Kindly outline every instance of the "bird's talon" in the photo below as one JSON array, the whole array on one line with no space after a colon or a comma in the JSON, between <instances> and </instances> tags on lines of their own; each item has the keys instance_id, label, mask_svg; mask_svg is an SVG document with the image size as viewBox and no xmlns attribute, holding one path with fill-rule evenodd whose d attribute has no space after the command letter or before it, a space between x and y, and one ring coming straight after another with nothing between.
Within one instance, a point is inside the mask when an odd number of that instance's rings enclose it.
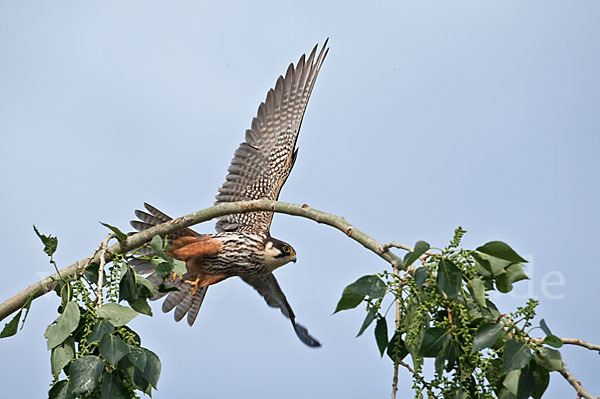
<instances>
[{"instance_id":1,"label":"bird's talon","mask_svg":"<svg viewBox=\"0 0 600 399\"><path fill-rule=\"evenodd\" d=\"M191 287L190 291L190 295L193 296L195 295L195 292L201 280L200 278L196 278L195 280L185 280L182 282L189 284Z\"/></svg>"}]
</instances>

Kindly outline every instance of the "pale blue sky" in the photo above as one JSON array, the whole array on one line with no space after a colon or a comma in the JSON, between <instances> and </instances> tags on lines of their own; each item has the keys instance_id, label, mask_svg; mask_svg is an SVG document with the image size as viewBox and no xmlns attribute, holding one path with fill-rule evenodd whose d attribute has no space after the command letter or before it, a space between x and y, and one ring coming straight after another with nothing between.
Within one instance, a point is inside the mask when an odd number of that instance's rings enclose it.
<instances>
[{"instance_id":1,"label":"pale blue sky","mask_svg":"<svg viewBox=\"0 0 600 399\"><path fill-rule=\"evenodd\" d=\"M541 300L539 311L556 334L600 342L598 314L600 269L597 265L600 121L600 4L596 1L514 1L266 2L145 1L5 1L0 4L0 201L1 301L52 271L31 226L60 237L56 259L63 267L90 254L106 234L99 220L127 229L134 210L147 201L176 217L211 205L233 153L267 91L293 61L329 36L331 50L314 89L300 135L298 162L280 197L283 201L302 203L340 215L383 242L392 240L410 244L422 238L437 246L445 245L458 224L469 230L464 243L471 248L493 239L505 240L529 260L532 280L517 287L516 295L531 294ZM299 319L324 345L315 351L300 344L287 321L240 281L230 280L211 288L194 328L175 322L155 304L153 319L141 316L131 324L143 336L143 345L158 353L164 366L156 398L193 397L330 398L389 398L392 373L391 361L379 358L371 330L358 340L354 338L365 313L361 310L330 315L344 287L361 276L383 270L388 265L339 232L306 220L277 214L272 229L273 235L291 243L298 252L298 261L275 272ZM57 298L49 295L35 302L26 326L16 337L0 341L0 397L44 397L50 381L49 358L42 332L56 316ZM600 395L597 355L579 348L564 349L565 362L590 391ZM557 374L552 374L548 398L575 397L572 388ZM401 372L401 397L410 397L410 377ZM213 232L213 222L196 227L201 232ZM512 307L519 302L510 297L498 302Z\"/></svg>"}]
</instances>

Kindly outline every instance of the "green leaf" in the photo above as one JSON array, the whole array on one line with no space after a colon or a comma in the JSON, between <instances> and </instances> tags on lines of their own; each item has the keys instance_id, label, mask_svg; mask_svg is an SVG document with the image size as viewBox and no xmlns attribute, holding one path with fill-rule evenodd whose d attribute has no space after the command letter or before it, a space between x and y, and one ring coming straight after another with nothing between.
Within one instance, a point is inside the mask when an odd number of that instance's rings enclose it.
<instances>
[{"instance_id":1,"label":"green leaf","mask_svg":"<svg viewBox=\"0 0 600 399\"><path fill-rule=\"evenodd\" d=\"M143 374L144 379L148 381L156 390L157 384L160 376L161 368L161 363L157 355L151 351L145 348L140 348L145 352L146 356L146 363Z\"/></svg>"},{"instance_id":2,"label":"green leaf","mask_svg":"<svg viewBox=\"0 0 600 399\"><path fill-rule=\"evenodd\" d=\"M388 344L388 333L386 320L383 316L377 320L377 322L374 331L375 339L382 358L385 351Z\"/></svg>"},{"instance_id":3,"label":"green leaf","mask_svg":"<svg viewBox=\"0 0 600 399\"><path fill-rule=\"evenodd\" d=\"M53 376L56 378L64 367L71 362L75 356L75 346L73 338L69 337L61 344L52 349L51 358L51 367Z\"/></svg>"},{"instance_id":4,"label":"green leaf","mask_svg":"<svg viewBox=\"0 0 600 399\"><path fill-rule=\"evenodd\" d=\"M157 290L157 286L147 279L139 275L136 275L138 292L138 295L144 298L152 298Z\"/></svg>"},{"instance_id":5,"label":"green leaf","mask_svg":"<svg viewBox=\"0 0 600 399\"><path fill-rule=\"evenodd\" d=\"M119 285L119 302L123 300L133 301L137 299L136 276L135 272L131 266L127 265L127 269L125 273L121 279Z\"/></svg>"},{"instance_id":6,"label":"green leaf","mask_svg":"<svg viewBox=\"0 0 600 399\"><path fill-rule=\"evenodd\" d=\"M114 303L107 303L97 310L98 317L105 319L109 321L116 327L118 327L126 324L135 317L139 314L139 313L129 307L124 306Z\"/></svg>"},{"instance_id":7,"label":"green leaf","mask_svg":"<svg viewBox=\"0 0 600 399\"><path fill-rule=\"evenodd\" d=\"M524 271L524 265L521 263L513 263L506 267L504 273L497 274L496 280L496 284L499 291L505 293L510 292L513 287L513 283L521 280L528 279L528 277Z\"/></svg>"},{"instance_id":8,"label":"green leaf","mask_svg":"<svg viewBox=\"0 0 600 399\"><path fill-rule=\"evenodd\" d=\"M88 355L75 360L71 365L69 369L69 375L70 379L69 388L69 393L77 395L85 392L89 392L95 388L98 384L102 373L104 362L97 356Z\"/></svg>"},{"instance_id":9,"label":"green leaf","mask_svg":"<svg viewBox=\"0 0 600 399\"><path fill-rule=\"evenodd\" d=\"M454 363L456 359L456 346L452 340L446 340L443 344L441 349L435 357L435 370L438 375L442 375L446 362L448 360L448 369L451 370Z\"/></svg>"},{"instance_id":10,"label":"green leaf","mask_svg":"<svg viewBox=\"0 0 600 399\"><path fill-rule=\"evenodd\" d=\"M162 293L166 293L174 291L178 291L180 290L176 287L171 286L164 284L160 284L158 287L158 292Z\"/></svg>"},{"instance_id":11,"label":"green leaf","mask_svg":"<svg viewBox=\"0 0 600 399\"><path fill-rule=\"evenodd\" d=\"M415 282L416 283L418 288L423 288L427 279L430 277L429 273L426 267L420 267L415 270L414 274L414 278Z\"/></svg>"},{"instance_id":12,"label":"green leaf","mask_svg":"<svg viewBox=\"0 0 600 399\"><path fill-rule=\"evenodd\" d=\"M39 232L35 225L33 227L36 234L40 239L44 245L44 252L49 256L51 256L56 252L58 244L58 240L57 237L54 237L49 235L47 236Z\"/></svg>"},{"instance_id":13,"label":"green leaf","mask_svg":"<svg viewBox=\"0 0 600 399\"><path fill-rule=\"evenodd\" d=\"M130 267L127 263L123 263L121 266L119 276L119 281L121 281L129 269Z\"/></svg>"},{"instance_id":14,"label":"green leaf","mask_svg":"<svg viewBox=\"0 0 600 399\"><path fill-rule=\"evenodd\" d=\"M504 345L503 362L503 372L506 373L512 370L517 370L521 369L526 366L530 359L532 355L530 350L526 343L513 339L511 339L506 341Z\"/></svg>"},{"instance_id":15,"label":"green leaf","mask_svg":"<svg viewBox=\"0 0 600 399\"><path fill-rule=\"evenodd\" d=\"M451 339L452 335L451 331L444 328L438 327L434 327L425 329L423 339L419 351L419 355L423 357L436 357L438 353L442 351L443 346L445 342Z\"/></svg>"},{"instance_id":16,"label":"green leaf","mask_svg":"<svg viewBox=\"0 0 600 399\"><path fill-rule=\"evenodd\" d=\"M493 275L491 271L491 266L490 262L486 259L483 259L480 255L475 252L474 251L471 255L475 262L474 269L477 274L478 275L484 277L490 277Z\"/></svg>"},{"instance_id":17,"label":"green leaf","mask_svg":"<svg viewBox=\"0 0 600 399\"><path fill-rule=\"evenodd\" d=\"M22 310L25 310L25 313L22 320L21 329L23 328L28 315L29 315L30 310L32 302L34 298L35 293L31 293L33 294L30 294L22 308Z\"/></svg>"},{"instance_id":18,"label":"green leaf","mask_svg":"<svg viewBox=\"0 0 600 399\"><path fill-rule=\"evenodd\" d=\"M401 337L402 334L400 332L396 331L389 342L387 348L387 354L394 362L401 361L407 356L409 352L405 345L405 343Z\"/></svg>"},{"instance_id":19,"label":"green leaf","mask_svg":"<svg viewBox=\"0 0 600 399\"><path fill-rule=\"evenodd\" d=\"M494 323L498 320L499 314L497 307L487 298L485 302L487 307L480 307L472 298L468 298L466 302L467 307L468 311L472 318L476 322L480 322L482 318L485 321Z\"/></svg>"},{"instance_id":20,"label":"green leaf","mask_svg":"<svg viewBox=\"0 0 600 399\"><path fill-rule=\"evenodd\" d=\"M469 281L468 286L470 292L475 300L479 306L483 307L487 307L485 299L485 286L482 280L478 278L474 278Z\"/></svg>"},{"instance_id":21,"label":"green leaf","mask_svg":"<svg viewBox=\"0 0 600 399\"><path fill-rule=\"evenodd\" d=\"M543 343L553 347L556 348L560 348L564 345L561 339L553 335L549 335L544 338Z\"/></svg>"},{"instance_id":22,"label":"green leaf","mask_svg":"<svg viewBox=\"0 0 600 399\"><path fill-rule=\"evenodd\" d=\"M529 277L525 274L524 269L524 265L521 263L514 263L512 264L506 268L506 272L508 279L509 283L514 283L522 280L529 279Z\"/></svg>"},{"instance_id":23,"label":"green leaf","mask_svg":"<svg viewBox=\"0 0 600 399\"><path fill-rule=\"evenodd\" d=\"M141 371L134 367L131 370L133 374L133 380L134 384L137 388L143 392L151 392L152 388L150 384L144 377L144 372L143 370Z\"/></svg>"},{"instance_id":24,"label":"green leaf","mask_svg":"<svg viewBox=\"0 0 600 399\"><path fill-rule=\"evenodd\" d=\"M363 334L363 333L366 329L374 320L377 314L377 308L373 306L367 314L364 320L356 337L358 337Z\"/></svg>"},{"instance_id":25,"label":"green leaf","mask_svg":"<svg viewBox=\"0 0 600 399\"><path fill-rule=\"evenodd\" d=\"M535 399L541 399L544 393L548 386L549 382L549 371L545 368L538 366L534 361L530 363L533 375L534 385L532 396Z\"/></svg>"},{"instance_id":26,"label":"green leaf","mask_svg":"<svg viewBox=\"0 0 600 399\"><path fill-rule=\"evenodd\" d=\"M22 310L18 310L20 311L12 318L10 322L6 323L3 329L0 333L0 338L4 338L12 336L16 334L18 330L18 325L22 314Z\"/></svg>"},{"instance_id":27,"label":"green leaf","mask_svg":"<svg viewBox=\"0 0 600 399\"><path fill-rule=\"evenodd\" d=\"M146 352L140 348L138 347L131 347L128 356L129 361L140 371L144 371L146 363Z\"/></svg>"},{"instance_id":28,"label":"green leaf","mask_svg":"<svg viewBox=\"0 0 600 399\"><path fill-rule=\"evenodd\" d=\"M67 380L63 380L56 382L49 391L48 394L49 399L70 399L71 397L68 393L69 384Z\"/></svg>"},{"instance_id":29,"label":"green leaf","mask_svg":"<svg viewBox=\"0 0 600 399\"><path fill-rule=\"evenodd\" d=\"M170 276L174 269L174 267L171 263L167 262L163 262L159 264L155 266L155 268L159 278L163 280Z\"/></svg>"},{"instance_id":30,"label":"green leaf","mask_svg":"<svg viewBox=\"0 0 600 399\"><path fill-rule=\"evenodd\" d=\"M130 306L136 311L142 314L148 315L149 316L153 316L152 311L150 306L146 298L141 298L141 297L129 302Z\"/></svg>"},{"instance_id":31,"label":"green leaf","mask_svg":"<svg viewBox=\"0 0 600 399\"><path fill-rule=\"evenodd\" d=\"M476 263L479 267L478 271L482 272L484 269L486 273L482 273L484 277L495 276L505 273L506 269L512 262L505 260L492 256L481 253L473 252L472 256Z\"/></svg>"},{"instance_id":32,"label":"green leaf","mask_svg":"<svg viewBox=\"0 0 600 399\"><path fill-rule=\"evenodd\" d=\"M458 357L457 350L458 352L455 342L454 342L450 340L444 346L445 357L447 361L446 370L447 372L451 372L457 360L457 355Z\"/></svg>"},{"instance_id":33,"label":"green leaf","mask_svg":"<svg viewBox=\"0 0 600 399\"><path fill-rule=\"evenodd\" d=\"M526 367L521 370L520 377L518 383L518 388L517 399L528 399L532 395L535 388L535 378L531 367L532 361Z\"/></svg>"},{"instance_id":34,"label":"green leaf","mask_svg":"<svg viewBox=\"0 0 600 399\"><path fill-rule=\"evenodd\" d=\"M368 275L360 278L356 281L345 288L334 312L335 313L340 311L354 308L360 304L365 297L376 298L382 297L385 293L386 289L386 285L378 276L372 275Z\"/></svg>"},{"instance_id":35,"label":"green leaf","mask_svg":"<svg viewBox=\"0 0 600 399\"><path fill-rule=\"evenodd\" d=\"M461 386L458 391L457 391L455 396L454 399L468 399L468 395L466 391L465 392Z\"/></svg>"},{"instance_id":36,"label":"green leaf","mask_svg":"<svg viewBox=\"0 0 600 399\"><path fill-rule=\"evenodd\" d=\"M120 338L111 334L105 334L101 341L98 348L101 355L110 365L115 366L124 356L128 354L129 350L129 346Z\"/></svg>"},{"instance_id":37,"label":"green leaf","mask_svg":"<svg viewBox=\"0 0 600 399\"><path fill-rule=\"evenodd\" d=\"M93 262L84 270L84 275L90 283L97 284L98 282L98 277L99 263ZM106 278L106 274L103 274L103 284L106 284L107 280Z\"/></svg>"},{"instance_id":38,"label":"green leaf","mask_svg":"<svg viewBox=\"0 0 600 399\"><path fill-rule=\"evenodd\" d=\"M77 303L72 301L68 302L63 312L47 329L44 335L47 339L47 345L48 349L51 349L62 343L79 325L80 313L79 307Z\"/></svg>"},{"instance_id":39,"label":"green leaf","mask_svg":"<svg viewBox=\"0 0 600 399\"><path fill-rule=\"evenodd\" d=\"M544 367L549 371L558 371L563 367L563 363L561 353L557 350L549 348L541 347L536 350L534 354L534 358L536 363L540 366Z\"/></svg>"},{"instance_id":40,"label":"green leaf","mask_svg":"<svg viewBox=\"0 0 600 399\"><path fill-rule=\"evenodd\" d=\"M181 276L188 272L187 271L186 263L180 260L174 259L172 259L173 265L173 271L176 275Z\"/></svg>"},{"instance_id":41,"label":"green leaf","mask_svg":"<svg viewBox=\"0 0 600 399\"><path fill-rule=\"evenodd\" d=\"M513 288L512 284L508 279L507 273L504 273L497 275L495 279L496 287L499 292L506 293L510 292Z\"/></svg>"},{"instance_id":42,"label":"green leaf","mask_svg":"<svg viewBox=\"0 0 600 399\"><path fill-rule=\"evenodd\" d=\"M439 289L446 294L449 299L457 299L461 287L462 277L462 273L454 263L446 259L441 259L438 265L436 281Z\"/></svg>"},{"instance_id":43,"label":"green leaf","mask_svg":"<svg viewBox=\"0 0 600 399\"><path fill-rule=\"evenodd\" d=\"M473 340L473 344L472 351L477 352L485 348L491 347L497 340L504 326L500 323L487 323L481 325L478 330Z\"/></svg>"},{"instance_id":44,"label":"green leaf","mask_svg":"<svg viewBox=\"0 0 600 399\"><path fill-rule=\"evenodd\" d=\"M553 334L552 333L544 319L541 319L540 324L541 329L543 330L546 335L546 336L543 341L543 343L556 348L560 348L564 345L561 339Z\"/></svg>"},{"instance_id":45,"label":"green leaf","mask_svg":"<svg viewBox=\"0 0 600 399\"><path fill-rule=\"evenodd\" d=\"M528 262L524 258L520 257L510 246L503 242L499 241L491 241L477 248L476 247L476 251L495 257L506 260L512 262Z\"/></svg>"},{"instance_id":46,"label":"green leaf","mask_svg":"<svg viewBox=\"0 0 600 399\"><path fill-rule=\"evenodd\" d=\"M502 384L509 392L515 396L519 395L518 394L519 383L519 379L521 375L521 369L517 370L513 370L507 373L507 374L502 382Z\"/></svg>"},{"instance_id":47,"label":"green leaf","mask_svg":"<svg viewBox=\"0 0 600 399\"><path fill-rule=\"evenodd\" d=\"M488 299L486 299L486 308L481 308L481 312L484 319L487 320L494 320L492 321L498 320L498 318L500 314L495 304Z\"/></svg>"},{"instance_id":48,"label":"green leaf","mask_svg":"<svg viewBox=\"0 0 600 399\"><path fill-rule=\"evenodd\" d=\"M100 222L102 225L106 227L114 233L119 242L123 242L127 239L127 235L125 234L116 227L113 226L106 223Z\"/></svg>"},{"instance_id":49,"label":"green leaf","mask_svg":"<svg viewBox=\"0 0 600 399\"><path fill-rule=\"evenodd\" d=\"M120 378L116 375L109 373L105 373L103 379L101 390L102 399L126 399L128 396Z\"/></svg>"},{"instance_id":50,"label":"green leaf","mask_svg":"<svg viewBox=\"0 0 600 399\"><path fill-rule=\"evenodd\" d=\"M170 258L164 253L163 248L163 242L160 236L156 235L157 236L154 236L149 244L150 246L159 257L165 260L167 260Z\"/></svg>"},{"instance_id":51,"label":"green leaf","mask_svg":"<svg viewBox=\"0 0 600 399\"><path fill-rule=\"evenodd\" d=\"M405 255L404 262L406 268L414 262L430 248L430 246L427 242L423 241L419 241L415 244L414 248L414 252L408 252L406 256Z\"/></svg>"},{"instance_id":52,"label":"green leaf","mask_svg":"<svg viewBox=\"0 0 600 399\"><path fill-rule=\"evenodd\" d=\"M114 325L110 321L104 320L98 320L93 327L91 332L87 339L88 344L99 341L107 334L111 334L115 329Z\"/></svg>"},{"instance_id":53,"label":"green leaf","mask_svg":"<svg viewBox=\"0 0 600 399\"><path fill-rule=\"evenodd\" d=\"M62 304L65 305L72 300L72 289L71 282L69 281L58 280L54 290L61 299Z\"/></svg>"},{"instance_id":54,"label":"green leaf","mask_svg":"<svg viewBox=\"0 0 600 399\"><path fill-rule=\"evenodd\" d=\"M543 330L546 335L553 335L544 319L541 319L540 322L540 326L542 330Z\"/></svg>"}]
</instances>

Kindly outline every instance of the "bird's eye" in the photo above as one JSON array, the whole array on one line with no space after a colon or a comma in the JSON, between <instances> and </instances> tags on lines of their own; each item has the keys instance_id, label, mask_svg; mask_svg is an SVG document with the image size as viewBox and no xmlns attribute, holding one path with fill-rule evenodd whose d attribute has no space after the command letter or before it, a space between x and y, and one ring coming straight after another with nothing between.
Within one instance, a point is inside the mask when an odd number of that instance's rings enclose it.
<instances>
[{"instance_id":1,"label":"bird's eye","mask_svg":"<svg viewBox=\"0 0 600 399\"><path fill-rule=\"evenodd\" d=\"M285 253L289 253L290 251L290 250L289 246L284 246L283 245L282 250Z\"/></svg>"}]
</instances>

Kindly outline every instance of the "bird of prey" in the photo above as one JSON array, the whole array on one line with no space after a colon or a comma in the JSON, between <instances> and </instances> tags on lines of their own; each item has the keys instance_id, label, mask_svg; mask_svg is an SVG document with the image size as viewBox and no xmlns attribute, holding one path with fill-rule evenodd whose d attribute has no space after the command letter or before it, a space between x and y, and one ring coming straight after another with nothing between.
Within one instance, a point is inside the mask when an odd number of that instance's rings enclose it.
<instances>
[{"instance_id":1,"label":"bird of prey","mask_svg":"<svg viewBox=\"0 0 600 399\"><path fill-rule=\"evenodd\" d=\"M175 308L174 319L179 322L187 313L187 320L190 327L194 322L209 286L233 276L238 276L263 296L269 306L277 308L289 319L299 339L308 346L319 347L320 343L308 333L307 329L295 321L295 316L273 273L275 269L296 260L296 253L292 245L271 237L270 230L273 212L260 212L223 216L216 222L216 234L200 234L190 229L184 229L168 235L170 246L167 255L186 262L187 272L181 276L173 274L164 280L165 284L178 289L165 293L158 292L152 299L167 295L161 310L168 312ZM302 55L296 65L290 64L285 75L278 78L274 88L268 91L265 102L261 103L243 142L235 152L224 183L216 195L216 203L263 199L277 200L281 189L288 177L297 157L296 143L306 107L318 74L328 52L327 40L319 52L316 45L309 56ZM152 206L145 204L146 211L136 210L136 215L140 220L130 222L136 230L141 231L172 219ZM133 261L138 274L150 274L148 279L158 285L164 282L158 277L153 264L141 258ZM148 248L142 248L142 254L151 255L152 251Z\"/></svg>"}]
</instances>

